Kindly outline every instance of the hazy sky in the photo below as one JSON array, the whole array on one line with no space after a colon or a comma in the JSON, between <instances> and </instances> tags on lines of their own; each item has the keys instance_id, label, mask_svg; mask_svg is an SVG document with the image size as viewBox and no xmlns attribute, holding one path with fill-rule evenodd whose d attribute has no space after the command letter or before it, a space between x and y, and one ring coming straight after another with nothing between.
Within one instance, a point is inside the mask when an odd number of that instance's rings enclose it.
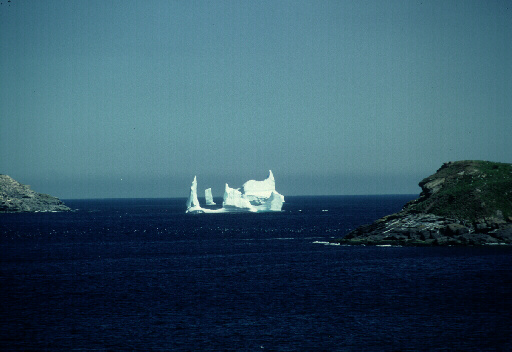
<instances>
[{"instance_id":1,"label":"hazy sky","mask_svg":"<svg viewBox=\"0 0 512 352\"><path fill-rule=\"evenodd\" d=\"M473 159L512 162L512 3L508 1L379 1L89 1L0 1L0 171L37 190L63 198L120 197L186 197L194 174L198 177L199 189L213 187L214 196L222 196L224 182L237 187L249 179L264 179L272 168L279 192L285 195L419 193L417 183L447 161Z\"/></svg>"}]
</instances>

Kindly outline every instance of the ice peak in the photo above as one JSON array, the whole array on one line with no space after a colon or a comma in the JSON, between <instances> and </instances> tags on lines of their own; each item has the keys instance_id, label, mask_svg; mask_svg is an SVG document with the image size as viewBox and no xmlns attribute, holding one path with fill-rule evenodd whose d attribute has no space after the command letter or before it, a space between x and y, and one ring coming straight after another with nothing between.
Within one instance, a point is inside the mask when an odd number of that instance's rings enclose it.
<instances>
[{"instance_id":1,"label":"ice peak","mask_svg":"<svg viewBox=\"0 0 512 352\"><path fill-rule=\"evenodd\" d=\"M269 170L269 174L267 178L262 181L250 180L244 183L242 189L244 194L249 197L269 198L272 192L275 191L275 180L273 174L271 170Z\"/></svg>"},{"instance_id":2,"label":"ice peak","mask_svg":"<svg viewBox=\"0 0 512 352\"><path fill-rule=\"evenodd\" d=\"M187 211L191 210L192 209L200 209L200 204L197 197L197 179L195 175L190 188L190 192L189 197L187 201Z\"/></svg>"},{"instance_id":3,"label":"ice peak","mask_svg":"<svg viewBox=\"0 0 512 352\"><path fill-rule=\"evenodd\" d=\"M205 197L207 206L208 205L216 205L216 204L213 200L212 192L211 188L207 188L205 191Z\"/></svg>"}]
</instances>

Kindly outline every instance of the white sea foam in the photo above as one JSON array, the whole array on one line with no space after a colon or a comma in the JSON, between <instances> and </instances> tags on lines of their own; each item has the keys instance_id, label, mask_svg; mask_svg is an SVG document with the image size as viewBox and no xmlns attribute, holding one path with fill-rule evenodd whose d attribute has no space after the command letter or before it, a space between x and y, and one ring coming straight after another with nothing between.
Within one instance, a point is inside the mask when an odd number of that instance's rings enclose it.
<instances>
[{"instance_id":1,"label":"white sea foam","mask_svg":"<svg viewBox=\"0 0 512 352\"><path fill-rule=\"evenodd\" d=\"M312 243L316 244L331 245L338 246L342 244L338 243L325 241L313 241Z\"/></svg>"}]
</instances>

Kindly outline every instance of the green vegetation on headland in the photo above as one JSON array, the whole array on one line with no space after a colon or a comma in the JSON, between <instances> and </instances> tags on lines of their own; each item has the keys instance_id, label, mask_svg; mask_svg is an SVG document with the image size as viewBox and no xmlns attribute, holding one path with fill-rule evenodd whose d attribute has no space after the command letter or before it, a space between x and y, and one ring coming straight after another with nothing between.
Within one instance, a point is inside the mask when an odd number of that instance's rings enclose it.
<instances>
[{"instance_id":1,"label":"green vegetation on headland","mask_svg":"<svg viewBox=\"0 0 512 352\"><path fill-rule=\"evenodd\" d=\"M383 244L421 246L440 245L474 245L497 244L512 244L512 164L483 161L458 161L446 163L434 174L419 182L422 191L419 198L406 204L400 212L379 219L372 224L361 226L336 242L347 244L382 245Z\"/></svg>"},{"instance_id":2,"label":"green vegetation on headland","mask_svg":"<svg viewBox=\"0 0 512 352\"><path fill-rule=\"evenodd\" d=\"M38 193L30 189L30 186L21 184L13 179L9 176L0 174L0 213L25 212L45 212L70 211L71 209L65 205L59 199L46 194Z\"/></svg>"},{"instance_id":3,"label":"green vegetation on headland","mask_svg":"<svg viewBox=\"0 0 512 352\"><path fill-rule=\"evenodd\" d=\"M474 221L481 218L488 218L492 217L505 218L512 216L512 165L485 161L460 161L445 164L433 175L423 180L419 184L423 191L420 198L408 204L410 210L463 219Z\"/></svg>"}]
</instances>

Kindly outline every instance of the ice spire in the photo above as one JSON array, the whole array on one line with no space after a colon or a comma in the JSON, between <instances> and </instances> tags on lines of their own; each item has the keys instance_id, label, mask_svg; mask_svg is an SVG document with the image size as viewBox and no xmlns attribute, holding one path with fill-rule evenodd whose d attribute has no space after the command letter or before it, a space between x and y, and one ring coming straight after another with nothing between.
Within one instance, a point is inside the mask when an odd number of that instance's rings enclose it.
<instances>
[{"instance_id":1,"label":"ice spire","mask_svg":"<svg viewBox=\"0 0 512 352\"><path fill-rule=\"evenodd\" d=\"M213 200L211 188L209 188L205 190L206 205L216 205L216 204Z\"/></svg>"},{"instance_id":2,"label":"ice spire","mask_svg":"<svg viewBox=\"0 0 512 352\"><path fill-rule=\"evenodd\" d=\"M195 175L194 179L190 188L190 193L189 197L187 201L187 211L192 208L196 208L201 209L200 204L197 197L197 180Z\"/></svg>"}]
</instances>

